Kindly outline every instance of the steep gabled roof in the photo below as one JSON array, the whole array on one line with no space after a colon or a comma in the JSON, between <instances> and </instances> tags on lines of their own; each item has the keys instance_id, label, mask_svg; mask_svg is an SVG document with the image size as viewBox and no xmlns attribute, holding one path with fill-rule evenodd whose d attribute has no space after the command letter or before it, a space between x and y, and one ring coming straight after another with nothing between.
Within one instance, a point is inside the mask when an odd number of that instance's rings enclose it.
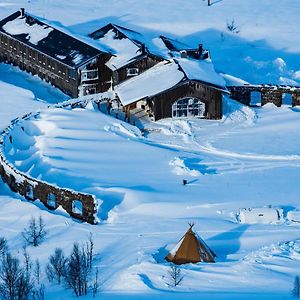
<instances>
[{"instance_id":1,"label":"steep gabled roof","mask_svg":"<svg viewBox=\"0 0 300 300\"><path fill-rule=\"evenodd\" d=\"M168 49L171 51L178 51L190 49L190 50L194 49L192 47L174 39L169 38L164 36L160 36L160 38Z\"/></svg>"},{"instance_id":2,"label":"steep gabled roof","mask_svg":"<svg viewBox=\"0 0 300 300\"><path fill-rule=\"evenodd\" d=\"M111 23L107 25L90 34L93 39L97 40L109 50L113 55L106 65L111 69L114 70L120 69L133 61L139 59L146 54L145 51L144 45L138 41L135 37L141 34L126 28Z\"/></svg>"},{"instance_id":3,"label":"steep gabled roof","mask_svg":"<svg viewBox=\"0 0 300 300\"><path fill-rule=\"evenodd\" d=\"M49 56L58 61L71 67L78 67L104 52L91 46L75 37L40 20L36 17L26 13L22 16L21 12L19 11L0 21L0 31L29 46Z\"/></svg>"}]
</instances>

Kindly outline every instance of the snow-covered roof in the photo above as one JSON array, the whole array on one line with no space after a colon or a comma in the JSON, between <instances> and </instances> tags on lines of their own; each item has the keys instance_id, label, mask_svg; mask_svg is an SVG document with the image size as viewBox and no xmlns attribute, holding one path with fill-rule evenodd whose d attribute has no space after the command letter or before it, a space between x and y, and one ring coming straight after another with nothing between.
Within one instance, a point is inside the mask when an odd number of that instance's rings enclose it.
<instances>
[{"instance_id":1,"label":"snow-covered roof","mask_svg":"<svg viewBox=\"0 0 300 300\"><path fill-rule=\"evenodd\" d=\"M211 60L209 59L204 59L182 58L176 58L176 60L186 75L189 80L196 80L198 81L207 83L225 90L226 89L226 85L225 81L215 70Z\"/></svg>"},{"instance_id":2,"label":"snow-covered roof","mask_svg":"<svg viewBox=\"0 0 300 300\"><path fill-rule=\"evenodd\" d=\"M171 88L180 82L184 77L184 73L179 70L178 65L174 62L168 62L164 61L159 63L153 67L144 72L139 75L128 80L116 86L115 90L120 100L123 105L128 105L146 97L155 95L166 90Z\"/></svg>"},{"instance_id":3,"label":"snow-covered roof","mask_svg":"<svg viewBox=\"0 0 300 300\"><path fill-rule=\"evenodd\" d=\"M0 21L0 31L41 52L71 67L78 67L103 52L87 44L73 36L52 26L43 22L35 17L26 13L23 17L19 11Z\"/></svg>"},{"instance_id":4,"label":"snow-covered roof","mask_svg":"<svg viewBox=\"0 0 300 300\"><path fill-rule=\"evenodd\" d=\"M121 68L130 63L134 59L138 57L142 54L141 45L135 38L137 36L141 34L114 24L109 24L94 32L90 36L97 40L109 50L113 55L110 59L106 64L111 70L115 70Z\"/></svg>"}]
</instances>

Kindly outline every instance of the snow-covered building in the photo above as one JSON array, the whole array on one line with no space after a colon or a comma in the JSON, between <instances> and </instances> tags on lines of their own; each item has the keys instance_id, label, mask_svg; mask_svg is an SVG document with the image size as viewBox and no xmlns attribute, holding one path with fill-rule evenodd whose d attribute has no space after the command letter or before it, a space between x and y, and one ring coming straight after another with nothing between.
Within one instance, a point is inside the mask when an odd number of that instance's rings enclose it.
<instances>
[{"instance_id":1,"label":"snow-covered building","mask_svg":"<svg viewBox=\"0 0 300 300\"><path fill-rule=\"evenodd\" d=\"M98 49L62 30L45 23L21 9L0 22L0 61L11 63L18 66L22 69L34 74L47 81L73 97L86 94L106 91L110 86L111 73L104 63L110 59L111 54L103 50Z\"/></svg>"},{"instance_id":2,"label":"snow-covered building","mask_svg":"<svg viewBox=\"0 0 300 300\"><path fill-rule=\"evenodd\" d=\"M111 23L90 34L92 38L99 42L101 47L105 47L113 56L106 62L106 66L113 72L113 84L116 85L130 78L137 76L146 70L152 67L158 63L164 60L164 58L151 52L148 48L146 44L147 41L143 35L137 32L115 24Z\"/></svg>"},{"instance_id":3,"label":"snow-covered building","mask_svg":"<svg viewBox=\"0 0 300 300\"><path fill-rule=\"evenodd\" d=\"M188 52L176 51L171 51L169 59L161 62L137 76L123 82L115 87L116 94L124 107L128 110L139 108L146 110L151 117L156 120L169 117L184 117L193 116L210 119L222 119L222 94L227 92L224 79L215 72L213 65L209 57L204 50L200 49L201 54L197 54L197 50L193 51L190 57Z\"/></svg>"},{"instance_id":4,"label":"snow-covered building","mask_svg":"<svg viewBox=\"0 0 300 300\"><path fill-rule=\"evenodd\" d=\"M91 39L83 40L61 28L47 24L42 20L21 10L0 21L0 61L11 63L47 81L73 97L105 92L113 88L128 117L131 110L144 110L152 119L157 120L168 117L186 117L193 116L210 119L220 119L222 115L222 93L227 92L224 79L216 73L210 58L209 52L203 49L201 44L195 49L178 41L161 36L153 40L149 40L137 32L115 24L109 24L90 34Z\"/></svg>"}]
</instances>

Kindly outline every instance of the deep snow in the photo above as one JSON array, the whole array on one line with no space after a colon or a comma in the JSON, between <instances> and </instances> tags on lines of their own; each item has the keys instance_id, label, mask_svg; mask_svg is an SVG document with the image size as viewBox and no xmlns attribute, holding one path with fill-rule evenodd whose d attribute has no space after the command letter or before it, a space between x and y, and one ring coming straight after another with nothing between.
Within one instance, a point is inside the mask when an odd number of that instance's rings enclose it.
<instances>
[{"instance_id":1,"label":"deep snow","mask_svg":"<svg viewBox=\"0 0 300 300\"><path fill-rule=\"evenodd\" d=\"M30 218L41 214L47 223L48 237L40 247L27 249L34 258L39 258L44 266L50 253L58 246L69 252L74 241L86 241L90 231L95 235L96 264L100 269L102 299L247 299L289 299L294 276L300 273L299 224L286 220L281 224L238 224L236 217L239 208L271 205L284 208L284 215L295 208L299 208L299 167L300 163L299 144L300 109L287 106L280 108L269 105L263 108L248 108L227 99L224 104L225 117L220 121L190 120L163 120L154 124L145 124L146 129L153 129L143 137L137 128L102 114L91 107L87 110L76 109L72 111L53 108L45 110L47 102L54 103L68 98L41 80L0 63L0 129L4 128L14 117L42 108L41 116L36 120L27 122L30 134L23 136L16 132L16 142L8 152L9 159L21 169L35 176L84 191L95 193L101 204L99 215L105 220L97 226L80 223L69 218L63 211L49 212L36 201L35 205L21 200L0 182L0 227L14 253L21 252L23 241L20 233ZM72 2L52 1L34 2L1 0L0 5L0 17L4 17L23 5L34 14L61 22L74 32L87 34L111 21L140 30L150 38L162 34L176 38L181 37L185 43L196 45L200 40L212 53L212 58L217 70L226 74L224 79L242 82L230 75L255 83L271 82L299 84L299 64L300 42L298 33L300 4L298 0L283 0L276 4L271 0L247 1L233 0L216 1L212 7L205 7L205 1L187 1L179 0L159 2L153 0L141 1L102 1L98 3L77 0ZM217 264L183 265L184 281L176 290L166 285L168 265L162 258L179 240L188 227L188 222L196 222L195 229L218 256ZM75 295L59 286L50 287L44 275L42 279L46 284L46 299L73 299ZM225 23L234 19L240 30L240 34L228 34ZM189 184L183 187L181 179L187 179Z\"/></svg>"}]
</instances>

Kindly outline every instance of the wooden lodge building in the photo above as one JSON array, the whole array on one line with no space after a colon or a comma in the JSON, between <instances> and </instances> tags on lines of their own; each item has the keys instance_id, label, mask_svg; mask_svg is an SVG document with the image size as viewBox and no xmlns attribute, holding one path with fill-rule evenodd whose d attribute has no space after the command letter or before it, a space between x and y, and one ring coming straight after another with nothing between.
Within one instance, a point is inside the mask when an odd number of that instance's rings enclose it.
<instances>
[{"instance_id":1,"label":"wooden lodge building","mask_svg":"<svg viewBox=\"0 0 300 300\"><path fill-rule=\"evenodd\" d=\"M112 56L109 53L99 50L60 30L46 24L22 10L20 10L0 21L0 61L10 63L17 66L21 69L36 75L57 87L70 96L75 97L91 93L97 93L106 91L110 87L111 71L106 67L105 62ZM99 80L99 74L101 74L101 80Z\"/></svg>"},{"instance_id":2,"label":"wooden lodge building","mask_svg":"<svg viewBox=\"0 0 300 300\"><path fill-rule=\"evenodd\" d=\"M224 80L215 71L209 57L209 52L203 49L201 44L196 50L175 40L160 36L155 46L140 33L114 24L109 24L90 34L91 42L83 41L62 30L45 23L21 9L17 12L0 21L0 61L10 63L47 81L72 97L76 97L90 94L101 93L113 88L118 100L128 116L133 111L142 110L154 120L169 117L184 117L193 116L210 119L220 119L222 115L222 94L227 92Z\"/></svg>"}]
</instances>

